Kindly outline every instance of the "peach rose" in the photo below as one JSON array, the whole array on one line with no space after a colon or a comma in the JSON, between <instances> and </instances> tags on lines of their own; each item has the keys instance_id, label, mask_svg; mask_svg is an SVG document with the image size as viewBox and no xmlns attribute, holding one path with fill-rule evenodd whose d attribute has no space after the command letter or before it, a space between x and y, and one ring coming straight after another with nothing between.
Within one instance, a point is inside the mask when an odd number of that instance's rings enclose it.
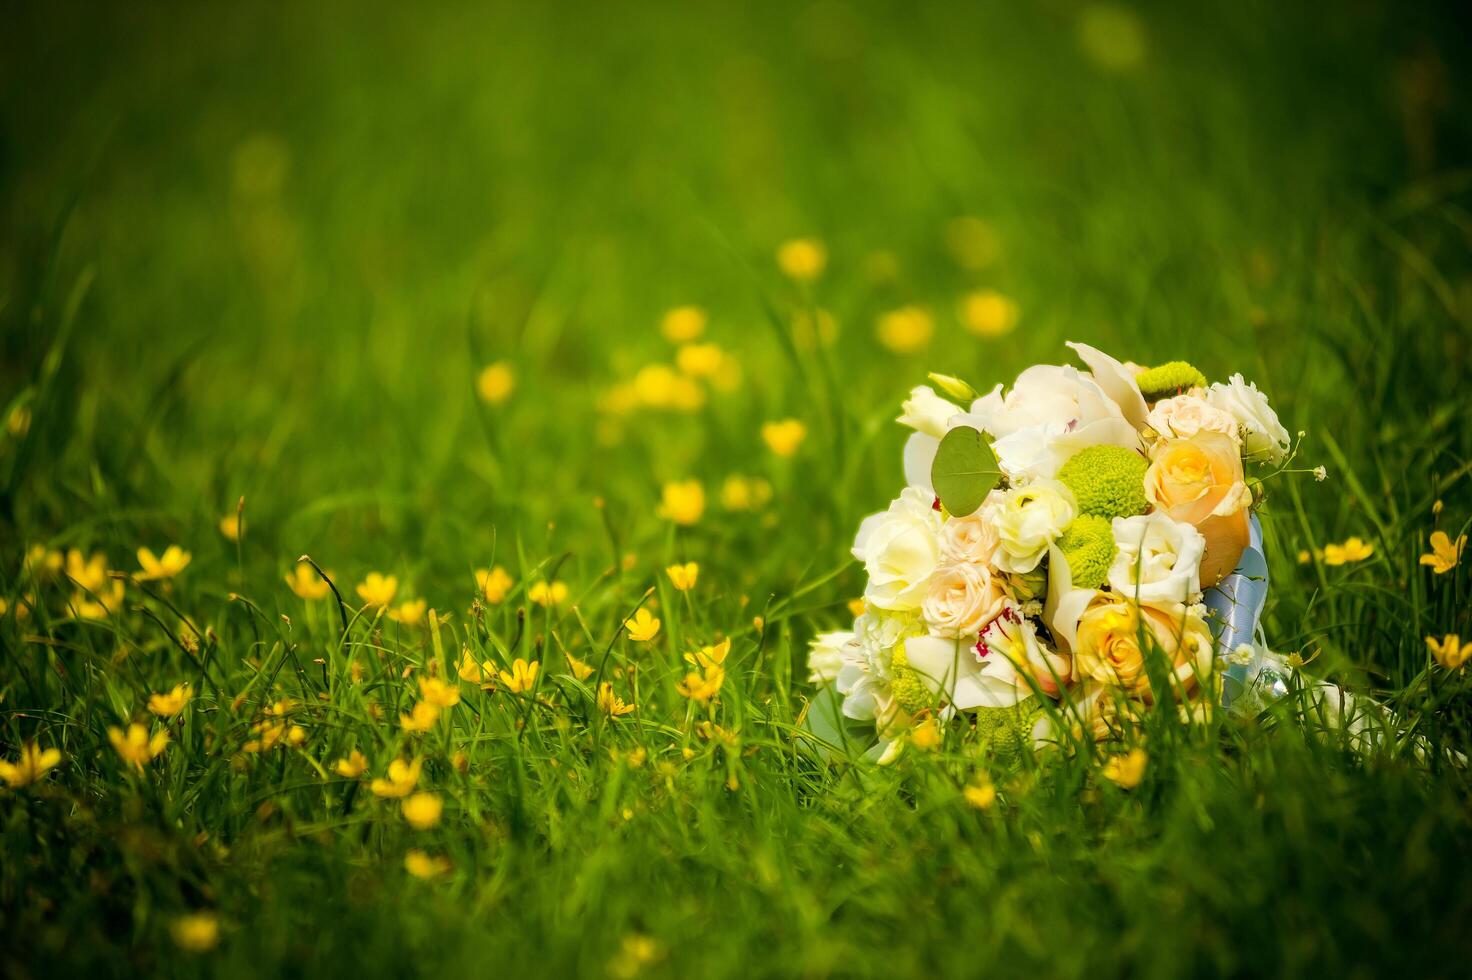
<instances>
[{"instance_id":1,"label":"peach rose","mask_svg":"<svg viewBox=\"0 0 1472 980\"><path fill-rule=\"evenodd\" d=\"M968 562L944 565L934 573L922 606L922 615L935 635L951 638L976 635L1001 613L1007 597L1000 575L995 577L986 565Z\"/></svg>"},{"instance_id":2,"label":"peach rose","mask_svg":"<svg viewBox=\"0 0 1472 980\"><path fill-rule=\"evenodd\" d=\"M946 521L942 528L941 539L943 553L948 560L956 562L986 562L997 546L998 540L996 530L977 513L969 516L959 518L953 517Z\"/></svg>"},{"instance_id":3,"label":"peach rose","mask_svg":"<svg viewBox=\"0 0 1472 980\"><path fill-rule=\"evenodd\" d=\"M1148 702L1154 700L1146 664L1146 648L1155 647L1165 656L1179 692L1188 698L1201 680L1209 675L1214 662L1214 643L1207 623L1183 604L1145 605L1101 595L1085 612L1079 623L1074 663L1076 675L1119 688Z\"/></svg>"},{"instance_id":4,"label":"peach rose","mask_svg":"<svg viewBox=\"0 0 1472 980\"><path fill-rule=\"evenodd\" d=\"M1208 589L1236 567L1249 540L1249 506L1252 498L1245 484L1239 448L1233 439L1218 432L1202 431L1188 439L1166 439L1157 444L1145 478L1145 494L1152 505L1172 519L1192 525L1202 534L1206 544L1200 571L1201 586Z\"/></svg>"}]
</instances>

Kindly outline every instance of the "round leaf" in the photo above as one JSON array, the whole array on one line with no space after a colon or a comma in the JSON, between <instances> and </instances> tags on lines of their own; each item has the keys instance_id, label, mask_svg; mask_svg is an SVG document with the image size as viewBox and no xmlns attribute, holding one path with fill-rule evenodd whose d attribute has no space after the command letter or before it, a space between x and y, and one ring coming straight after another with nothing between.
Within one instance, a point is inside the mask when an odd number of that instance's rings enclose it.
<instances>
[{"instance_id":1,"label":"round leaf","mask_svg":"<svg viewBox=\"0 0 1472 980\"><path fill-rule=\"evenodd\" d=\"M941 441L931 471L932 485L943 506L952 516L963 517L974 513L1002 477L995 455L981 431L969 426L959 426L950 430Z\"/></svg>"}]
</instances>

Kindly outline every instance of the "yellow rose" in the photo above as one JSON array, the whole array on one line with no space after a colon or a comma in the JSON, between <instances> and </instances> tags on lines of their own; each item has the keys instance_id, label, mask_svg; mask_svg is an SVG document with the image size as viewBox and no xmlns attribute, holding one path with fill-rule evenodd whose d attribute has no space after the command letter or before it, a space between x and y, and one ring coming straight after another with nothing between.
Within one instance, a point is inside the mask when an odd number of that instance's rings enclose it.
<instances>
[{"instance_id":1,"label":"yellow rose","mask_svg":"<svg viewBox=\"0 0 1472 980\"><path fill-rule=\"evenodd\" d=\"M1121 599L1100 595L1085 612L1079 623L1074 660L1076 675L1122 689L1148 702L1154 700L1141 641L1148 647L1156 647L1165 657L1181 696L1189 697L1212 669L1214 654L1212 635L1205 621L1182 604L1140 605Z\"/></svg>"},{"instance_id":2,"label":"yellow rose","mask_svg":"<svg viewBox=\"0 0 1472 980\"><path fill-rule=\"evenodd\" d=\"M1158 443L1145 476L1145 493L1151 504L1172 519L1193 525L1206 541L1200 572L1201 588L1209 588L1235 569L1249 540L1249 516L1250 492L1246 489L1239 448L1231 438L1218 432L1201 431L1189 439L1168 439Z\"/></svg>"}]
</instances>

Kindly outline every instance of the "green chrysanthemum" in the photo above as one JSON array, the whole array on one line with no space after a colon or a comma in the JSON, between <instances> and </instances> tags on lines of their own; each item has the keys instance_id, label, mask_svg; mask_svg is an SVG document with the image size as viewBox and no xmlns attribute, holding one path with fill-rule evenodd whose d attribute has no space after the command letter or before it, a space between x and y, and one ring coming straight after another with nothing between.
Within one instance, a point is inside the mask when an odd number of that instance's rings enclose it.
<instances>
[{"instance_id":1,"label":"green chrysanthemum","mask_svg":"<svg viewBox=\"0 0 1472 980\"><path fill-rule=\"evenodd\" d=\"M1144 489L1144 477L1148 465L1140 455L1124 447L1104 445L1083 449L1068 460L1059 471L1058 479L1072 491L1082 513L1108 518L1133 516L1144 513L1147 507Z\"/></svg>"},{"instance_id":2,"label":"green chrysanthemum","mask_svg":"<svg viewBox=\"0 0 1472 980\"><path fill-rule=\"evenodd\" d=\"M1098 589L1105 581L1116 550L1110 521L1104 517L1085 514L1074 519L1056 542L1068 564L1073 584L1076 588Z\"/></svg>"},{"instance_id":3,"label":"green chrysanthemum","mask_svg":"<svg viewBox=\"0 0 1472 980\"><path fill-rule=\"evenodd\" d=\"M903 709L912 714L933 707L935 703L935 697L917 672L908 666L908 660L903 641L894 650L891 665L892 676L891 689L893 696Z\"/></svg>"},{"instance_id":4,"label":"green chrysanthemum","mask_svg":"<svg viewBox=\"0 0 1472 980\"><path fill-rule=\"evenodd\" d=\"M982 753L1004 765L1015 766L1021 763L1025 753L1030 754L1034 749L1033 729L1044 710L1040 698L1034 695L1011 707L978 709L973 714Z\"/></svg>"},{"instance_id":5,"label":"green chrysanthemum","mask_svg":"<svg viewBox=\"0 0 1472 980\"><path fill-rule=\"evenodd\" d=\"M1142 394L1148 400L1154 400L1174 395L1193 388L1206 387L1208 383L1204 374L1188 362L1180 361L1172 361L1143 371L1136 378Z\"/></svg>"}]
</instances>

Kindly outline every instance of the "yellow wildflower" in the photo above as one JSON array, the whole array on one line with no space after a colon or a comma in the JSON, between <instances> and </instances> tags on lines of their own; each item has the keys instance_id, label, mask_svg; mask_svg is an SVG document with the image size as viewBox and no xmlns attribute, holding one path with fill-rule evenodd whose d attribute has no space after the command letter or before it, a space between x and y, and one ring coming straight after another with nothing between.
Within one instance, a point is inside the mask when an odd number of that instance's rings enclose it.
<instances>
[{"instance_id":1,"label":"yellow wildflower","mask_svg":"<svg viewBox=\"0 0 1472 980\"><path fill-rule=\"evenodd\" d=\"M1017 323L1019 312L1016 302L999 292L989 289L983 289L968 294L961 303L960 318L965 326L975 335L983 337L998 337L1011 331Z\"/></svg>"},{"instance_id":2,"label":"yellow wildflower","mask_svg":"<svg viewBox=\"0 0 1472 980\"><path fill-rule=\"evenodd\" d=\"M728 655L731 647L731 641L729 637L717 643L705 646L693 652L684 654L684 659L689 663L697 667L702 668L713 666L722 666Z\"/></svg>"},{"instance_id":3,"label":"yellow wildflower","mask_svg":"<svg viewBox=\"0 0 1472 980\"><path fill-rule=\"evenodd\" d=\"M479 589L487 602L493 604L498 604L502 602L514 584L514 580L504 568L498 565L488 570L482 569L476 571L476 578Z\"/></svg>"},{"instance_id":4,"label":"yellow wildflower","mask_svg":"<svg viewBox=\"0 0 1472 980\"><path fill-rule=\"evenodd\" d=\"M600 682L597 693L597 705L599 709L615 717L633 712L636 708L635 704L628 703L614 693L612 682Z\"/></svg>"},{"instance_id":5,"label":"yellow wildflower","mask_svg":"<svg viewBox=\"0 0 1472 980\"><path fill-rule=\"evenodd\" d=\"M239 540L242 527L241 515L237 512L227 514L220 519L218 526L221 534L228 540L233 542Z\"/></svg>"},{"instance_id":6,"label":"yellow wildflower","mask_svg":"<svg viewBox=\"0 0 1472 980\"><path fill-rule=\"evenodd\" d=\"M749 478L739 475L731 475L724 481L721 492L721 503L726 510L735 512L761 509L772 497L772 488L765 479L758 477Z\"/></svg>"},{"instance_id":7,"label":"yellow wildflower","mask_svg":"<svg viewBox=\"0 0 1472 980\"><path fill-rule=\"evenodd\" d=\"M1329 544L1324 547L1323 556L1324 564L1332 566L1337 566L1367 559L1374 554L1374 546L1353 535L1342 544Z\"/></svg>"},{"instance_id":8,"label":"yellow wildflower","mask_svg":"<svg viewBox=\"0 0 1472 980\"><path fill-rule=\"evenodd\" d=\"M323 598L329 593L330 587L327 581L321 577L313 567L303 561L293 567L292 571L285 576L285 581L294 593L302 599L311 601Z\"/></svg>"},{"instance_id":9,"label":"yellow wildflower","mask_svg":"<svg viewBox=\"0 0 1472 980\"><path fill-rule=\"evenodd\" d=\"M24 566L27 571L36 575L54 575L62 570L66 558L60 551L49 549L40 544L35 544L28 549L24 561Z\"/></svg>"},{"instance_id":10,"label":"yellow wildflower","mask_svg":"<svg viewBox=\"0 0 1472 980\"><path fill-rule=\"evenodd\" d=\"M1132 789L1139 785L1143 778L1148 760L1148 754L1144 749L1136 748L1125 754L1112 756L1106 761L1102 771L1105 777L1124 789Z\"/></svg>"},{"instance_id":11,"label":"yellow wildflower","mask_svg":"<svg viewBox=\"0 0 1472 980\"><path fill-rule=\"evenodd\" d=\"M516 379L511 365L505 361L497 361L486 366L477 374L476 389L480 399L491 405L500 405L509 400L515 388Z\"/></svg>"},{"instance_id":12,"label":"yellow wildflower","mask_svg":"<svg viewBox=\"0 0 1472 980\"><path fill-rule=\"evenodd\" d=\"M74 547L67 552L65 563L65 575L81 590L101 595L108 585L107 565L105 553L95 552L89 557L84 557L83 553Z\"/></svg>"},{"instance_id":13,"label":"yellow wildflower","mask_svg":"<svg viewBox=\"0 0 1472 980\"><path fill-rule=\"evenodd\" d=\"M699 570L698 564L694 562L689 562L682 564L677 564L667 567L666 572L674 588L679 591L684 592L693 589L697 581Z\"/></svg>"},{"instance_id":14,"label":"yellow wildflower","mask_svg":"<svg viewBox=\"0 0 1472 980\"><path fill-rule=\"evenodd\" d=\"M18 789L35 782L60 763L62 757L60 751L54 748L42 750L35 742L23 744L18 759L13 762L0 759L0 778L10 789Z\"/></svg>"},{"instance_id":15,"label":"yellow wildflower","mask_svg":"<svg viewBox=\"0 0 1472 980\"><path fill-rule=\"evenodd\" d=\"M608 965L608 973L616 980L631 980L642 972L644 968L660 959L663 954L661 947L652 938L639 934L630 934L622 938L619 953L612 958Z\"/></svg>"},{"instance_id":16,"label":"yellow wildflower","mask_svg":"<svg viewBox=\"0 0 1472 980\"><path fill-rule=\"evenodd\" d=\"M923 308L911 305L884 314L878 319L877 336L882 345L897 354L915 354L925 349L930 343L934 330L933 321L930 314Z\"/></svg>"},{"instance_id":17,"label":"yellow wildflower","mask_svg":"<svg viewBox=\"0 0 1472 980\"><path fill-rule=\"evenodd\" d=\"M438 795L426 792L420 792L406 798L401 802L401 808L404 818L415 830L427 830L433 827L439 822L443 808L442 800Z\"/></svg>"},{"instance_id":18,"label":"yellow wildflower","mask_svg":"<svg viewBox=\"0 0 1472 980\"><path fill-rule=\"evenodd\" d=\"M404 625L417 625L425 620L427 609L427 601L423 599L407 600L395 608L389 609L387 614L389 619Z\"/></svg>"},{"instance_id":19,"label":"yellow wildflower","mask_svg":"<svg viewBox=\"0 0 1472 980\"><path fill-rule=\"evenodd\" d=\"M79 590L73 596L72 605L77 617L84 619L104 619L116 612L121 607L124 597L124 586L122 581L113 579L90 595Z\"/></svg>"},{"instance_id":20,"label":"yellow wildflower","mask_svg":"<svg viewBox=\"0 0 1472 980\"><path fill-rule=\"evenodd\" d=\"M1459 670L1472 656L1472 644L1462 645L1458 634L1447 634L1439 643L1433 636L1426 636L1425 641L1429 650L1437 662L1443 667L1449 670Z\"/></svg>"},{"instance_id":21,"label":"yellow wildflower","mask_svg":"<svg viewBox=\"0 0 1472 980\"><path fill-rule=\"evenodd\" d=\"M719 375L725 363L725 355L721 348L714 344L686 344L679 349L676 355L676 365L682 373L692 378L712 378Z\"/></svg>"},{"instance_id":22,"label":"yellow wildflower","mask_svg":"<svg viewBox=\"0 0 1472 980\"><path fill-rule=\"evenodd\" d=\"M565 583L559 580L548 583L541 581L534 583L528 592L528 598L533 602L544 607L554 607L562 604L568 598L569 590Z\"/></svg>"},{"instance_id":23,"label":"yellow wildflower","mask_svg":"<svg viewBox=\"0 0 1472 980\"><path fill-rule=\"evenodd\" d=\"M695 411L705 403L705 392L693 378L681 375L668 365L656 363L648 365L638 371L632 382L632 389L637 401L650 408L668 410Z\"/></svg>"},{"instance_id":24,"label":"yellow wildflower","mask_svg":"<svg viewBox=\"0 0 1472 980\"><path fill-rule=\"evenodd\" d=\"M155 693L150 696L147 705L149 711L161 717L171 717L180 713L192 697L192 686L186 683L177 685L167 694Z\"/></svg>"},{"instance_id":25,"label":"yellow wildflower","mask_svg":"<svg viewBox=\"0 0 1472 980\"><path fill-rule=\"evenodd\" d=\"M457 673L461 680L478 684L495 675L495 666L491 661L477 662L469 649L464 648L457 666Z\"/></svg>"},{"instance_id":26,"label":"yellow wildflower","mask_svg":"<svg viewBox=\"0 0 1472 980\"><path fill-rule=\"evenodd\" d=\"M418 733L430 730L438 720L440 713L440 707L427 701L419 701L413 707L410 714L400 714L400 725L403 730L410 733Z\"/></svg>"},{"instance_id":27,"label":"yellow wildflower","mask_svg":"<svg viewBox=\"0 0 1472 980\"><path fill-rule=\"evenodd\" d=\"M353 779L359 778L368 769L368 759L359 751L354 749L346 757L340 758L335 762L333 767L335 772L344 778Z\"/></svg>"},{"instance_id":28,"label":"yellow wildflower","mask_svg":"<svg viewBox=\"0 0 1472 980\"><path fill-rule=\"evenodd\" d=\"M660 504L657 511L660 517L682 526L692 526L700 521L705 505L705 495L703 486L697 479L664 483Z\"/></svg>"},{"instance_id":29,"label":"yellow wildflower","mask_svg":"<svg viewBox=\"0 0 1472 980\"><path fill-rule=\"evenodd\" d=\"M388 765L387 778L375 778L370 785L371 791L377 796L385 798L401 798L409 795L415 787L420 774L421 762L418 758L408 762L402 759L395 759Z\"/></svg>"},{"instance_id":30,"label":"yellow wildflower","mask_svg":"<svg viewBox=\"0 0 1472 980\"><path fill-rule=\"evenodd\" d=\"M1454 543L1445 532L1438 530L1432 533L1429 540L1431 552L1420 556L1419 561L1422 565L1430 566L1435 574L1445 574L1457 566L1467 543L1467 535L1461 534Z\"/></svg>"},{"instance_id":31,"label":"yellow wildflower","mask_svg":"<svg viewBox=\"0 0 1472 980\"><path fill-rule=\"evenodd\" d=\"M109 726L107 730L110 742L123 762L140 770L165 750L169 740L167 732L161 730L151 736L146 726L138 723L130 723L126 732L115 726Z\"/></svg>"},{"instance_id":32,"label":"yellow wildflower","mask_svg":"<svg viewBox=\"0 0 1472 980\"><path fill-rule=\"evenodd\" d=\"M461 700L461 693L458 686L446 682L434 676L422 676L417 680L423 700L439 708L448 708L453 706Z\"/></svg>"},{"instance_id":33,"label":"yellow wildflower","mask_svg":"<svg viewBox=\"0 0 1472 980\"><path fill-rule=\"evenodd\" d=\"M134 576L140 580L147 581L170 579L180 573L191 561L191 554L172 544L166 548L161 556L157 556L148 548L140 547L137 552L137 558L142 571Z\"/></svg>"},{"instance_id":34,"label":"yellow wildflower","mask_svg":"<svg viewBox=\"0 0 1472 980\"><path fill-rule=\"evenodd\" d=\"M219 926L217 916L208 912L199 912L178 916L170 925L170 932L175 943L179 948L188 952L199 953L208 951L217 945L219 937Z\"/></svg>"},{"instance_id":35,"label":"yellow wildflower","mask_svg":"<svg viewBox=\"0 0 1472 980\"><path fill-rule=\"evenodd\" d=\"M440 854L432 856L423 851L416 849L411 849L406 854L404 860L404 866L407 872L417 878L425 880L433 879L449 872L452 866L448 859Z\"/></svg>"},{"instance_id":36,"label":"yellow wildflower","mask_svg":"<svg viewBox=\"0 0 1472 980\"><path fill-rule=\"evenodd\" d=\"M995 802L997 794L995 787L990 781L983 778L980 782L966 786L963 790L963 795L967 802L976 809L983 810L989 809Z\"/></svg>"},{"instance_id":37,"label":"yellow wildflower","mask_svg":"<svg viewBox=\"0 0 1472 980\"><path fill-rule=\"evenodd\" d=\"M356 588L357 593L367 606L378 608L387 607L393 600L397 592L398 581L396 576L370 572Z\"/></svg>"},{"instance_id":38,"label":"yellow wildflower","mask_svg":"<svg viewBox=\"0 0 1472 980\"><path fill-rule=\"evenodd\" d=\"M856 618L863 615L867 607L864 599L861 597L850 600L846 605L850 613Z\"/></svg>"},{"instance_id":39,"label":"yellow wildflower","mask_svg":"<svg viewBox=\"0 0 1472 980\"><path fill-rule=\"evenodd\" d=\"M794 456L807 436L806 426L799 419L789 418L779 421L765 423L762 427L762 437L770 450L778 456L786 458Z\"/></svg>"},{"instance_id":40,"label":"yellow wildflower","mask_svg":"<svg viewBox=\"0 0 1472 980\"><path fill-rule=\"evenodd\" d=\"M931 750L939 746L943 740L943 735L935 720L927 719L919 724L910 732L909 739L911 744L917 749L925 751Z\"/></svg>"},{"instance_id":41,"label":"yellow wildflower","mask_svg":"<svg viewBox=\"0 0 1472 980\"><path fill-rule=\"evenodd\" d=\"M578 680L585 680L593 673L595 669L591 664L578 659L569 653L564 653L569 669L573 676Z\"/></svg>"},{"instance_id":42,"label":"yellow wildflower","mask_svg":"<svg viewBox=\"0 0 1472 980\"><path fill-rule=\"evenodd\" d=\"M704 332L708 318L706 312L698 306L681 306L668 311L662 319L661 330L666 340L678 344L697 340Z\"/></svg>"},{"instance_id":43,"label":"yellow wildflower","mask_svg":"<svg viewBox=\"0 0 1472 980\"><path fill-rule=\"evenodd\" d=\"M810 238L798 238L784 242L777 251L777 262L782 272L790 278L802 282L812 281L820 276L826 267L827 256L826 249L820 241Z\"/></svg>"},{"instance_id":44,"label":"yellow wildflower","mask_svg":"<svg viewBox=\"0 0 1472 980\"><path fill-rule=\"evenodd\" d=\"M521 693L530 690L533 686L539 671L539 663L535 661L529 662L522 658L515 658L510 671L501 670L499 677L504 687L513 693Z\"/></svg>"},{"instance_id":45,"label":"yellow wildflower","mask_svg":"<svg viewBox=\"0 0 1472 980\"><path fill-rule=\"evenodd\" d=\"M830 346L836 341L839 331L838 322L830 311L822 308L812 311L806 309L797 311L792 317L791 326L792 335L795 346L802 350L814 350L820 346L825 347Z\"/></svg>"},{"instance_id":46,"label":"yellow wildflower","mask_svg":"<svg viewBox=\"0 0 1472 980\"><path fill-rule=\"evenodd\" d=\"M724 683L725 673L721 665L713 664L706 667L703 675L692 672L688 673L683 681L677 684L677 690L681 695L706 705L719 691Z\"/></svg>"},{"instance_id":47,"label":"yellow wildflower","mask_svg":"<svg viewBox=\"0 0 1472 980\"><path fill-rule=\"evenodd\" d=\"M625 621L624 626L629 638L637 642L648 642L654 639L660 629L661 621L655 617L645 608L640 607L632 618Z\"/></svg>"}]
</instances>

